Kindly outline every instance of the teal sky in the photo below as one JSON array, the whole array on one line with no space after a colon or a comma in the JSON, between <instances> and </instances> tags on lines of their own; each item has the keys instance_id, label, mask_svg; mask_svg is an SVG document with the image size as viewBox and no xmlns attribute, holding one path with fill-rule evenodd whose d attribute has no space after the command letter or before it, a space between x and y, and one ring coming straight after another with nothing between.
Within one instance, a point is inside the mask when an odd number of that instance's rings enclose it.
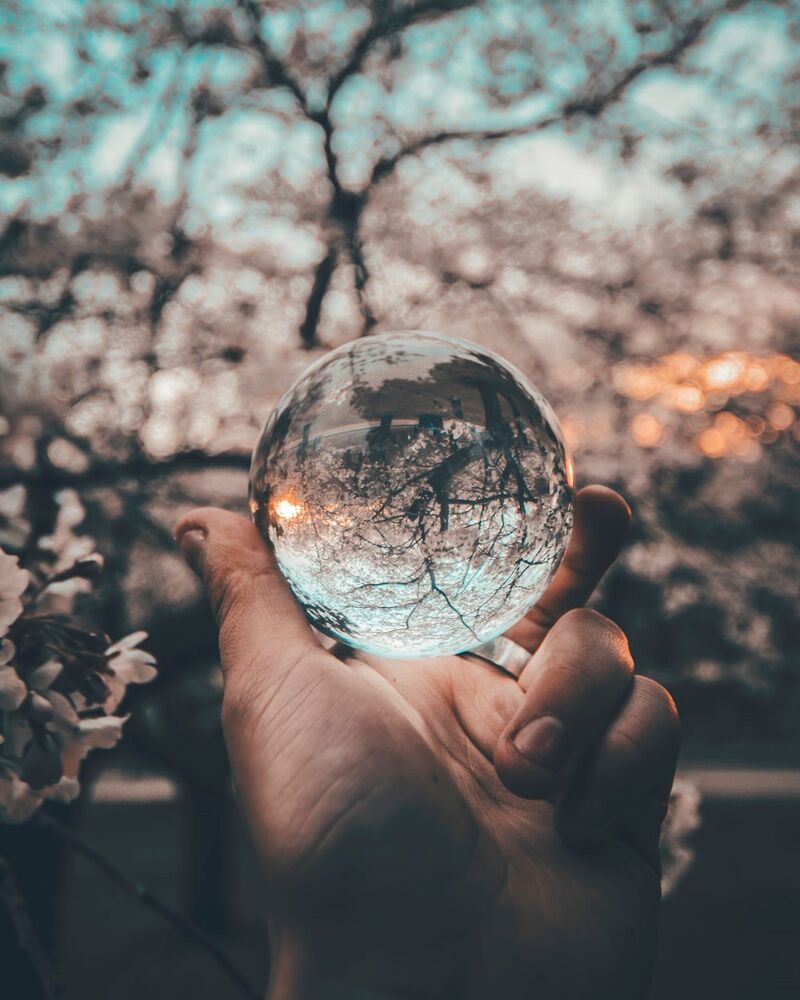
<instances>
[{"instance_id":1,"label":"teal sky","mask_svg":"<svg viewBox=\"0 0 800 1000\"><path fill-rule=\"evenodd\" d=\"M114 2L111 27L95 14L104 8L74 0L39 0L6 7L0 16L0 57L8 63L7 86L12 95L38 84L47 93L47 106L25 123L31 141L63 140L59 151L42 155L32 173L0 183L0 211L44 217L63 213L72 195L93 193L119 181L134 163L137 178L169 202L179 189L191 91L204 83L219 95L226 112L203 123L188 178L188 225L229 232L246 221L264 239L279 240L298 264L318 253L314 231L288 199L254 208L250 186L273 174L301 201L325 177L320 128L302 118L286 89L246 93L253 65L246 53L219 46L196 46L188 51L173 42L150 46L140 18L146 9L151 26L171 5ZM572 199L578 209L621 226L681 213L686 193L663 172L675 160L689 156L712 167L718 178L735 180L761 170L781 171L795 165L795 155L753 135L758 122L780 116L780 87L798 52L789 32L790 11L756 3L743 11L721 17L687 59L687 75L661 68L643 75L606 117L608 125L623 125L643 136L632 159L624 165L608 132L584 124L493 144L486 163L499 190L511 195L530 188ZM502 128L545 118L586 82L586 66L579 47L548 25L539 6L509 1L488 4L405 32L403 56L386 71L371 69L347 81L332 106L342 181L356 190L363 186L378 155L396 148L399 139L441 129ZM313 57L315 47L340 62L367 21L366 11L334 1L292 6L264 16L262 29L276 53L290 64L301 35ZM403 164L404 176L423 181L419 211L440 196L467 207L479 194L445 162L441 149ZM619 2L581 5L579 31L589 41L603 32L614 40L619 64L635 61L639 42ZM547 42L534 59L512 45L524 31ZM491 36L511 47L491 69L482 45ZM313 108L324 99L324 79L307 76L302 80ZM77 100L92 100L95 111L82 117L73 108ZM150 74L143 83L131 82L137 58ZM473 144L445 148L466 157L477 154ZM540 88L524 96L534 70L542 75ZM221 4L192 3L193 16ZM486 85L497 84L496 99L488 100Z\"/></svg>"}]
</instances>

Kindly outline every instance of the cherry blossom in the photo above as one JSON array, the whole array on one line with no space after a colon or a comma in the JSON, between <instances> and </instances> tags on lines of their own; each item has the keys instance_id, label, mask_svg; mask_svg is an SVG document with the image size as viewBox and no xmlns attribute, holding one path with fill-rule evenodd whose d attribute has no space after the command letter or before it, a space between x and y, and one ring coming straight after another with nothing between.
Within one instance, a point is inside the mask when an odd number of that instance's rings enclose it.
<instances>
[{"instance_id":1,"label":"cherry blossom","mask_svg":"<svg viewBox=\"0 0 800 1000\"><path fill-rule=\"evenodd\" d=\"M57 528L44 547L58 556L54 567L51 561L46 572L34 566L34 574L20 567L18 559L0 549L0 731L0 822L22 823L46 800L70 802L80 794L79 769L84 758L92 749L110 749L120 741L127 716L115 715L129 683L147 683L156 677L155 658L140 647L148 633L138 630L111 644L106 636L86 629L71 618L72 602L77 592L90 586L102 567L102 558L92 551L94 541L71 534L82 518L83 509L76 496L62 497ZM37 582L24 597L32 578Z\"/></svg>"},{"instance_id":2,"label":"cherry blossom","mask_svg":"<svg viewBox=\"0 0 800 1000\"><path fill-rule=\"evenodd\" d=\"M27 570L20 568L18 558L0 550L0 636L7 634L9 628L21 614L23 610L22 595L28 587L30 580L30 574Z\"/></svg>"}]
</instances>

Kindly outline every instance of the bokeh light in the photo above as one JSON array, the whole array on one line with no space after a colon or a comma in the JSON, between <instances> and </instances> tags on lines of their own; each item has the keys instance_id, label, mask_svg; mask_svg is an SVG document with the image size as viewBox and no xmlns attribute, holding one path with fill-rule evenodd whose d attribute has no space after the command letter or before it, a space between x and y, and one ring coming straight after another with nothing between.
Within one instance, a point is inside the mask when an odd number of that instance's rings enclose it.
<instances>
[{"instance_id":1,"label":"bokeh light","mask_svg":"<svg viewBox=\"0 0 800 1000\"><path fill-rule=\"evenodd\" d=\"M711 421L693 437L700 454L713 459L732 457L752 462L761 456L763 445L774 444L796 424L796 408L800 403L800 362L781 353L759 354L742 350L732 350L709 356L687 352L673 353L645 362L620 362L614 367L612 381L620 395L636 402L655 404L664 410L664 420L650 411L637 414L630 420L630 435L643 448L655 448L666 439L665 426L670 413ZM741 405L742 413L736 414L723 408L733 404Z\"/></svg>"}]
</instances>

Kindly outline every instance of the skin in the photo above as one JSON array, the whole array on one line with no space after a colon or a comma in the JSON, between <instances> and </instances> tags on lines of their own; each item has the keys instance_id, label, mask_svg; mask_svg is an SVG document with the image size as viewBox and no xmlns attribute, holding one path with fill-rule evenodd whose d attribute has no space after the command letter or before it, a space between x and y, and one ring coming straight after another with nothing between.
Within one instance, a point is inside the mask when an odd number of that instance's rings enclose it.
<instances>
[{"instance_id":1,"label":"skin","mask_svg":"<svg viewBox=\"0 0 800 1000\"><path fill-rule=\"evenodd\" d=\"M185 556L204 580L218 624L225 685L223 723L237 789L266 878L265 904L272 957L268 1000L466 1000L502 997L506 1000L642 1000L653 969L659 902L658 840L678 753L678 722L673 700L659 684L635 674L626 638L614 623L583 606L621 547L631 514L620 496L599 486L578 493L575 528L565 557L545 597L508 635L532 653L519 681L484 663L453 656L407 661L379 659L339 647L324 650L280 574L268 545L248 520L217 509L197 509L180 520L175 532ZM514 739L534 719L533 738Z\"/></svg>"}]
</instances>

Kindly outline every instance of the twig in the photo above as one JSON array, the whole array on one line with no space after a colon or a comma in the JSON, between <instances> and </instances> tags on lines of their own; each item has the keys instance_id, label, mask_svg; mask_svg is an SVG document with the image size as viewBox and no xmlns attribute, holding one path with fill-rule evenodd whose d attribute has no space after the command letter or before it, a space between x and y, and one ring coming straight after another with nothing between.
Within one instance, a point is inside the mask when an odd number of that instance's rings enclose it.
<instances>
[{"instance_id":1,"label":"twig","mask_svg":"<svg viewBox=\"0 0 800 1000\"><path fill-rule=\"evenodd\" d=\"M144 886L127 876L91 845L45 813L40 812L35 815L34 821L75 850L107 875L122 889L139 900L178 930L187 938L207 952L236 986L242 995L252 1000L262 1000L262 996L247 981L225 953L213 940L162 902Z\"/></svg>"},{"instance_id":2,"label":"twig","mask_svg":"<svg viewBox=\"0 0 800 1000\"><path fill-rule=\"evenodd\" d=\"M261 13L260 6L257 0L236 0L236 6L242 10L250 22L251 30L250 43L261 61L265 79L268 85L284 87L290 91L304 114L309 115L309 109L306 95L298 81L294 78L285 65L272 51L260 31Z\"/></svg>"},{"instance_id":3,"label":"twig","mask_svg":"<svg viewBox=\"0 0 800 1000\"><path fill-rule=\"evenodd\" d=\"M10 865L5 858L0 858L0 898L4 901L17 934L20 949L27 953L42 989L43 996L48 1000L57 1000L63 993L63 986L57 977L47 954L42 946L24 900L18 888Z\"/></svg>"},{"instance_id":4,"label":"twig","mask_svg":"<svg viewBox=\"0 0 800 1000\"><path fill-rule=\"evenodd\" d=\"M360 71L366 58L377 42L393 37L408 28L423 21L430 22L475 5L475 0L417 0L417 2L394 11L374 20L363 34L359 37L344 64L330 80L328 89L327 104L328 110L345 81Z\"/></svg>"},{"instance_id":5,"label":"twig","mask_svg":"<svg viewBox=\"0 0 800 1000\"><path fill-rule=\"evenodd\" d=\"M497 129L469 129L447 130L417 138L392 155L383 157L374 165L367 191L369 191L392 174L402 160L420 153L426 149L455 141L473 141L484 142L531 135L582 115L597 118L611 106L619 102L637 79L651 70L669 65L678 65L681 59L697 42L718 16L742 7L743 0L726 0L721 6L691 20L668 48L638 60L628 67L618 80L601 93L579 95L568 101L554 114L525 124Z\"/></svg>"},{"instance_id":6,"label":"twig","mask_svg":"<svg viewBox=\"0 0 800 1000\"><path fill-rule=\"evenodd\" d=\"M204 471L211 468L220 468L246 471L250 463L249 455L237 452L210 454L200 449L176 452L171 458L161 461L148 459L146 455L139 452L121 462L97 460L81 471L48 467L42 464L26 469L10 466L0 468L0 490L17 483L31 487L39 485L51 490L69 487L84 488L113 484L125 479L130 479L140 482L163 478L174 473L198 471Z\"/></svg>"}]
</instances>

